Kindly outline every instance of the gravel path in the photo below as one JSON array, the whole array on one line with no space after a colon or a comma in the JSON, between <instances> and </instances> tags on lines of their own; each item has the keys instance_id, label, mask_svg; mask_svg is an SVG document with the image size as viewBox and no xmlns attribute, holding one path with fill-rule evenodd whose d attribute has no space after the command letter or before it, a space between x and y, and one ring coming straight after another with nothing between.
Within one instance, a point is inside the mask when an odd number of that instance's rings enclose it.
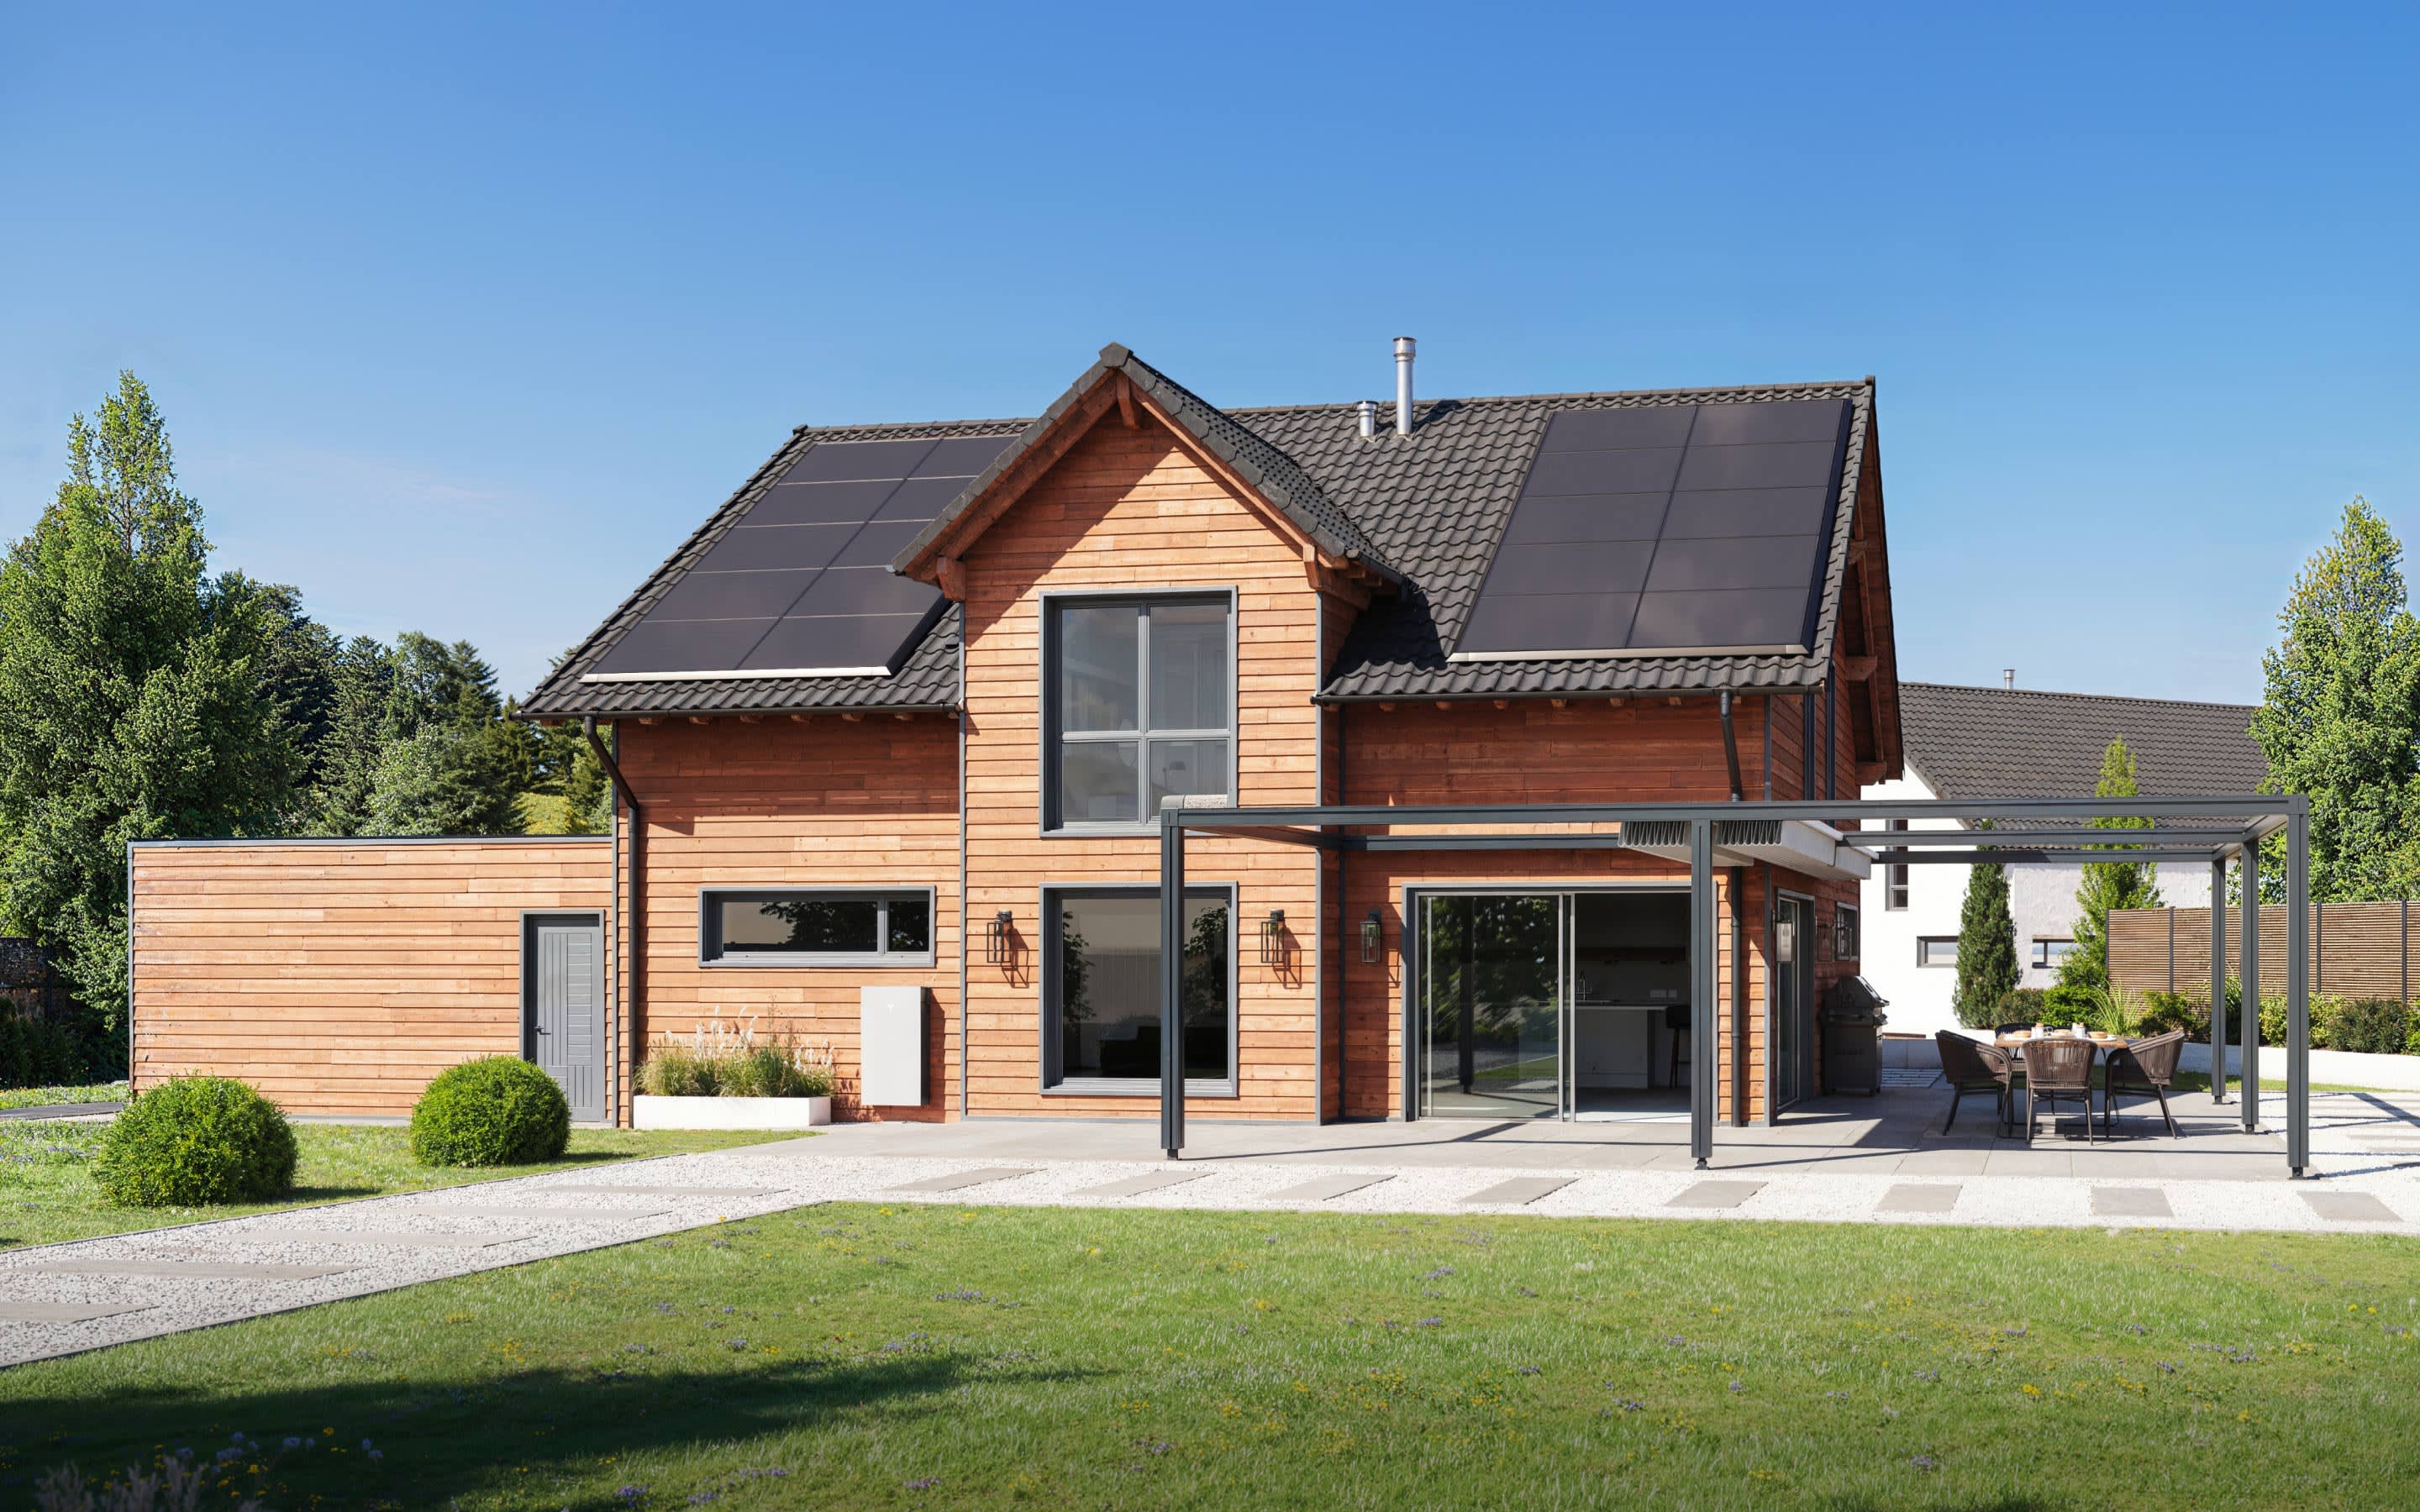
<instances>
[{"instance_id":1,"label":"gravel path","mask_svg":"<svg viewBox=\"0 0 2420 1512\"><path fill-rule=\"evenodd\" d=\"M830 1152L840 1141L803 1140L686 1155L0 1253L0 1365L23 1363L834 1200L1131 1209L1267 1210L1363 1213L1515 1211L1549 1217L1670 1217L2001 1227L2122 1227L2420 1234L2420 1128L2342 1123L2314 1129L2315 1180L2302 1182L1969 1175L1933 1177L1753 1171L1389 1165L1381 1146L1328 1165L1242 1159L1168 1165L1156 1161L970 1159Z\"/></svg>"}]
</instances>

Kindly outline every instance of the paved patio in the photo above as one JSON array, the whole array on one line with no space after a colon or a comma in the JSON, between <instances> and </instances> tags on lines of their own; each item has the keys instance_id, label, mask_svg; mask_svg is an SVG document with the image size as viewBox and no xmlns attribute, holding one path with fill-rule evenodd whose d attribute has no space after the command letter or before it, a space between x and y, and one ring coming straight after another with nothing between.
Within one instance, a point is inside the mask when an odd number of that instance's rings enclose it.
<instances>
[{"instance_id":1,"label":"paved patio","mask_svg":"<svg viewBox=\"0 0 2420 1512\"><path fill-rule=\"evenodd\" d=\"M945 1125L843 1125L808 1138L0 1253L0 1366L64 1354L832 1201L1389 1213L1519 1211L1547 1217L1818 1221L1884 1225L2195 1228L2364 1232L2420 1238L2420 1098L2324 1093L2313 1097L2313 1180L2287 1180L2280 1137L2240 1133L2235 1110L2193 1095L2179 1101L2188 1137L2172 1141L2148 1117L2130 1119L2124 1138L2087 1148L2080 1138L1995 1139L1988 1103L1942 1135L1946 1093L1906 1090L1821 1103L1772 1129L1718 1130L1714 1168L1694 1170L1684 1123L1250 1125L1197 1120L1186 1162L1161 1160L1155 1121L979 1120ZM2284 1116L2281 1096L2263 1101L2273 1121Z\"/></svg>"}]
</instances>

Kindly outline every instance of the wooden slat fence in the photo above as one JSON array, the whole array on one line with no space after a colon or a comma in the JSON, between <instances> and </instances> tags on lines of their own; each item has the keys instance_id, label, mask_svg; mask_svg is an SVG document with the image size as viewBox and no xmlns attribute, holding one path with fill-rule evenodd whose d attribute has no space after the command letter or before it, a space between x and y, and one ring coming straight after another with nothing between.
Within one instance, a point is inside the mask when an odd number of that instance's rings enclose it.
<instances>
[{"instance_id":1,"label":"wooden slat fence","mask_svg":"<svg viewBox=\"0 0 2420 1512\"><path fill-rule=\"evenodd\" d=\"M2414 977L2411 949L2415 906L2410 900L2315 904L2311 938L2311 991L2350 999L2383 998L2412 1001ZM2180 992L2206 997L2210 974L2210 913L2206 907L2114 911L2110 916L2110 966L2113 984L2121 992ZM2281 995L2285 985L2287 915L2285 904L2261 907L2259 956L2263 996ZM2229 975L2241 975L2242 911L2235 909L2227 919Z\"/></svg>"}]
</instances>

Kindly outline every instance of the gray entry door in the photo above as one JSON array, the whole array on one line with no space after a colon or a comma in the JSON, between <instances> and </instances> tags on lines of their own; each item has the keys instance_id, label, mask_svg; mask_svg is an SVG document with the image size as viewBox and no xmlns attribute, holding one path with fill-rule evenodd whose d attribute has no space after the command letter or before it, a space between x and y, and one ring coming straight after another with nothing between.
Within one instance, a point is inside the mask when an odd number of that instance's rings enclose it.
<instances>
[{"instance_id":1,"label":"gray entry door","mask_svg":"<svg viewBox=\"0 0 2420 1512\"><path fill-rule=\"evenodd\" d=\"M528 1055L562 1086L575 1120L599 1121L606 1118L605 1005L601 921L596 914L528 915L523 933L523 995Z\"/></svg>"}]
</instances>

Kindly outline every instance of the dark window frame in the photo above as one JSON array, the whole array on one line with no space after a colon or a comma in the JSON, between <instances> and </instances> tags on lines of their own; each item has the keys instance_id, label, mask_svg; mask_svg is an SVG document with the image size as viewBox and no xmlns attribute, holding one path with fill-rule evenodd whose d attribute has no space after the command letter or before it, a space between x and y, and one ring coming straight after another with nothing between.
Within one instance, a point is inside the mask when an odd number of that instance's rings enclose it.
<instances>
[{"instance_id":1,"label":"dark window frame","mask_svg":"<svg viewBox=\"0 0 2420 1512\"><path fill-rule=\"evenodd\" d=\"M1885 912L1906 911L1910 905L1910 869L1906 863L1893 863L1886 866L1885 883ZM1892 831L1905 831L1910 826L1906 819L1885 820L1885 828Z\"/></svg>"},{"instance_id":2,"label":"dark window frame","mask_svg":"<svg viewBox=\"0 0 2420 1512\"><path fill-rule=\"evenodd\" d=\"M2036 936L2032 941L2031 969L2055 970L2060 965L2060 957L2054 957L2049 952L2052 946L2062 946L2067 949L2059 953L2061 957L2074 949L2077 943L2073 937Z\"/></svg>"},{"instance_id":3,"label":"dark window frame","mask_svg":"<svg viewBox=\"0 0 2420 1512\"><path fill-rule=\"evenodd\" d=\"M762 885L721 884L699 887L698 957L701 967L730 969L931 968L938 964L939 905L935 887L870 887L823 885ZM725 949L721 935L718 903L732 900L794 899L872 900L879 905L876 923L876 951L784 951ZM922 901L927 909L927 940L922 952L890 949L889 903L904 900Z\"/></svg>"},{"instance_id":4,"label":"dark window frame","mask_svg":"<svg viewBox=\"0 0 2420 1512\"><path fill-rule=\"evenodd\" d=\"M1040 606L1039 770L1040 833L1050 836L1156 835L1156 815L1140 811L1135 821L1067 820L1061 811L1062 751L1068 739L1079 744L1133 741L1137 749L1137 798L1139 810L1145 807L1150 777L1150 747L1155 741L1223 740L1227 746L1228 799L1235 803L1240 767L1240 596L1235 587L1184 587L1144 592L1123 589L1096 591L1059 590L1044 593ZM1137 730L1063 733L1060 728L1061 613L1064 609L1130 607L1144 610L1157 605L1219 605L1226 617L1227 649L1226 724L1223 729L1154 729L1151 724L1150 645L1149 616L1144 612L1138 639Z\"/></svg>"},{"instance_id":5,"label":"dark window frame","mask_svg":"<svg viewBox=\"0 0 2420 1512\"><path fill-rule=\"evenodd\" d=\"M1923 935L1916 938L1916 966L1920 969L1955 969L1958 942L1958 936ZM1944 945L1947 947L1947 959L1943 961L1929 960L1927 947L1933 945Z\"/></svg>"},{"instance_id":6,"label":"dark window frame","mask_svg":"<svg viewBox=\"0 0 2420 1512\"><path fill-rule=\"evenodd\" d=\"M1062 900L1072 897L1142 897L1157 900L1160 889L1154 884L1055 884L1043 886L1039 898L1040 969L1035 973L1040 1042L1037 1086L1043 1095L1158 1098L1160 1090L1159 1077L1065 1077L1059 1070L1062 1047L1058 1033L1059 937ZM1229 910L1227 979L1228 999L1228 1076L1223 1079L1187 1078L1185 1090L1187 1097L1238 1097L1240 1085L1241 955L1239 931L1240 888L1233 882L1187 882L1184 889L1189 900L1197 897L1223 899Z\"/></svg>"},{"instance_id":7,"label":"dark window frame","mask_svg":"<svg viewBox=\"0 0 2420 1512\"><path fill-rule=\"evenodd\" d=\"M1834 960L1843 963L1862 962L1862 920L1860 905L1845 903L1835 903Z\"/></svg>"}]
</instances>

